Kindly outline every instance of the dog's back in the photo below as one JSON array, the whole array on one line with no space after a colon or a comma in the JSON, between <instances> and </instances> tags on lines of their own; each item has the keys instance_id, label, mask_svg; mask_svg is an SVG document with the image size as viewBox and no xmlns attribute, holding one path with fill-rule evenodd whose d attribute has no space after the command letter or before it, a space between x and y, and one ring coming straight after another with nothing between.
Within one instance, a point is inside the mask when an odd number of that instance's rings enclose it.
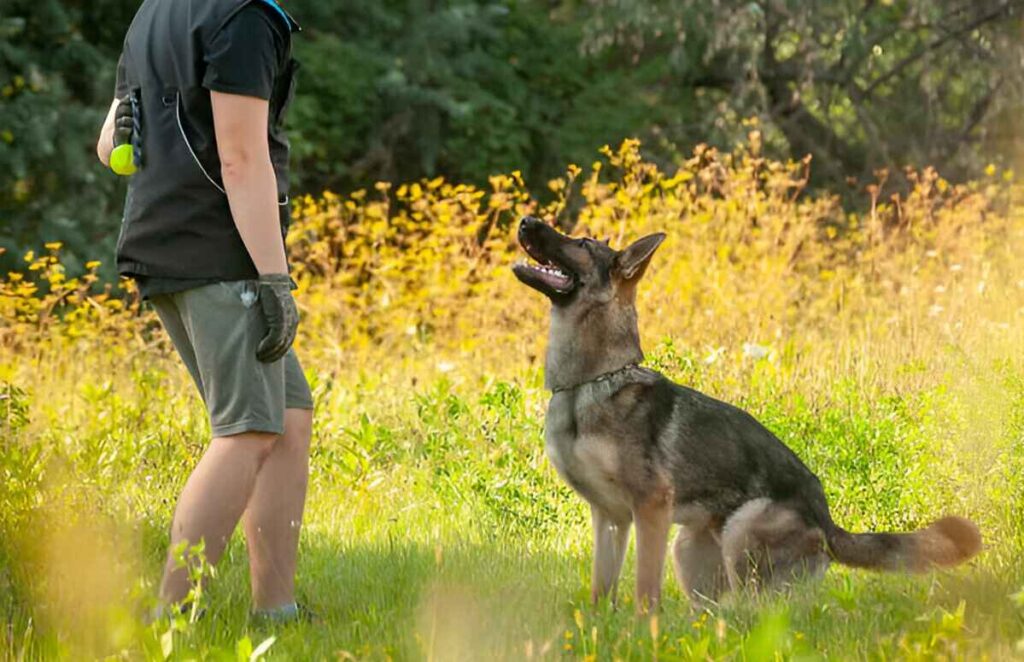
<instances>
[{"instance_id":1,"label":"dog's back","mask_svg":"<svg viewBox=\"0 0 1024 662\"><path fill-rule=\"evenodd\" d=\"M660 442L674 479L677 504L702 506L723 523L723 538L734 541L748 536L768 547L799 538L799 548L809 554L825 552L841 563L857 567L885 570L921 571L934 566L954 566L972 557L980 550L981 540L976 525L960 517L946 517L914 533L849 533L833 522L820 479L783 443L748 413L688 388L671 383L675 402L671 421Z\"/></svg>"}]
</instances>

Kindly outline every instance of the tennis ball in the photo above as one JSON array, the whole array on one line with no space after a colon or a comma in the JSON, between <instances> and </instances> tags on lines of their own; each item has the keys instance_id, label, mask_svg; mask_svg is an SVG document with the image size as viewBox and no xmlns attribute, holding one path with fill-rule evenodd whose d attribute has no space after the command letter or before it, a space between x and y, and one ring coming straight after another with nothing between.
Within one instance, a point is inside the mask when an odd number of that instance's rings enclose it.
<instances>
[{"instance_id":1,"label":"tennis ball","mask_svg":"<svg viewBox=\"0 0 1024 662\"><path fill-rule=\"evenodd\" d=\"M112 152L110 158L110 167L116 174L124 176L130 176L136 172L136 166L134 162L132 145L127 143L115 147Z\"/></svg>"}]
</instances>

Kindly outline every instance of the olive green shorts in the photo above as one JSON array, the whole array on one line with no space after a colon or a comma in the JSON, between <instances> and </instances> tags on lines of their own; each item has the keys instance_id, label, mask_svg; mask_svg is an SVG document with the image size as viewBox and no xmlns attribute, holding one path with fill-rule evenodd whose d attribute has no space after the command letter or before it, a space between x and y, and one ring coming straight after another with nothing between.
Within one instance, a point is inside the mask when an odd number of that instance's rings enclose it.
<instances>
[{"instance_id":1,"label":"olive green shorts","mask_svg":"<svg viewBox=\"0 0 1024 662\"><path fill-rule=\"evenodd\" d=\"M213 436L220 437L250 432L284 433L284 409L313 409L310 388L293 349L275 363L260 363L256 357L256 347L267 331L256 297L257 288L254 281L231 281L215 283L179 292L152 296L151 301L172 341L196 384L208 410Z\"/></svg>"}]
</instances>

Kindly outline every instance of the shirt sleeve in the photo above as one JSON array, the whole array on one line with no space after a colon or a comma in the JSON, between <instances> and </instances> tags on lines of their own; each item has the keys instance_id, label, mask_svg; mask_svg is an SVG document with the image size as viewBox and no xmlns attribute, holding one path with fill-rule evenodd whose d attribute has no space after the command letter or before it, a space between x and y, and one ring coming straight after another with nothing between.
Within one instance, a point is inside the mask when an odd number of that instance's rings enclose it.
<instances>
[{"instance_id":1,"label":"shirt sleeve","mask_svg":"<svg viewBox=\"0 0 1024 662\"><path fill-rule=\"evenodd\" d=\"M206 70L202 85L209 90L254 97L269 100L273 92L275 79L283 63L284 45L280 33L272 21L276 20L260 2L255 2L240 10L213 38L207 47L205 56Z\"/></svg>"},{"instance_id":2,"label":"shirt sleeve","mask_svg":"<svg viewBox=\"0 0 1024 662\"><path fill-rule=\"evenodd\" d=\"M129 91L126 79L125 65L124 58L124 54L122 53L118 60L114 96L118 99L123 99L127 96Z\"/></svg>"}]
</instances>

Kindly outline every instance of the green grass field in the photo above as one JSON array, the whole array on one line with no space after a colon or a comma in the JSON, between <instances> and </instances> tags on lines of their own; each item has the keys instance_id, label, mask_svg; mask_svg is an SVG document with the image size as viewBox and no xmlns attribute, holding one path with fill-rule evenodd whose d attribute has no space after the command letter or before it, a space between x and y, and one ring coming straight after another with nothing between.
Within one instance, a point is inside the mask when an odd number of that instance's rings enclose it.
<instances>
[{"instance_id":1,"label":"green grass field","mask_svg":"<svg viewBox=\"0 0 1024 662\"><path fill-rule=\"evenodd\" d=\"M815 381L832 383L829 389L796 389L783 364L735 357L733 366L710 364L666 341L653 350L649 361L677 379L744 404L799 453L823 479L838 521L851 528L910 528L948 511L966 514L980 521L988 548L976 562L952 572L906 578L833 568L824 582L770 595L734 596L706 611L692 609L667 570L667 599L655 621L633 616L631 563L627 562L620 607L588 605L589 522L585 504L560 483L545 459L542 444L543 393L538 369L524 368L498 375L455 365L417 371L419 379L365 371L311 372L318 405L312 475L300 566L301 596L325 621L319 626L293 626L274 632L249 627L245 542L237 535L202 599L208 613L199 622L142 626L131 616L158 577L174 500L207 435L204 413L180 365L160 354L120 358L104 372L66 357L59 370L35 374L30 395L9 392L4 415L13 429L22 404L34 415L17 434L37 435L49 469L38 492L27 489L41 463L10 449L4 460L6 500L40 499L0 569L0 612L7 623L4 659L116 655L184 658L236 657L240 639L257 644L274 635L267 659L515 659L594 656L598 659L907 659L1012 657L1024 632L1024 609L1014 596L1024 583L1020 517L1024 375L1011 361L976 365L952 354L935 357L936 365L900 365L900 387L888 389L817 365Z\"/></svg>"}]
</instances>

